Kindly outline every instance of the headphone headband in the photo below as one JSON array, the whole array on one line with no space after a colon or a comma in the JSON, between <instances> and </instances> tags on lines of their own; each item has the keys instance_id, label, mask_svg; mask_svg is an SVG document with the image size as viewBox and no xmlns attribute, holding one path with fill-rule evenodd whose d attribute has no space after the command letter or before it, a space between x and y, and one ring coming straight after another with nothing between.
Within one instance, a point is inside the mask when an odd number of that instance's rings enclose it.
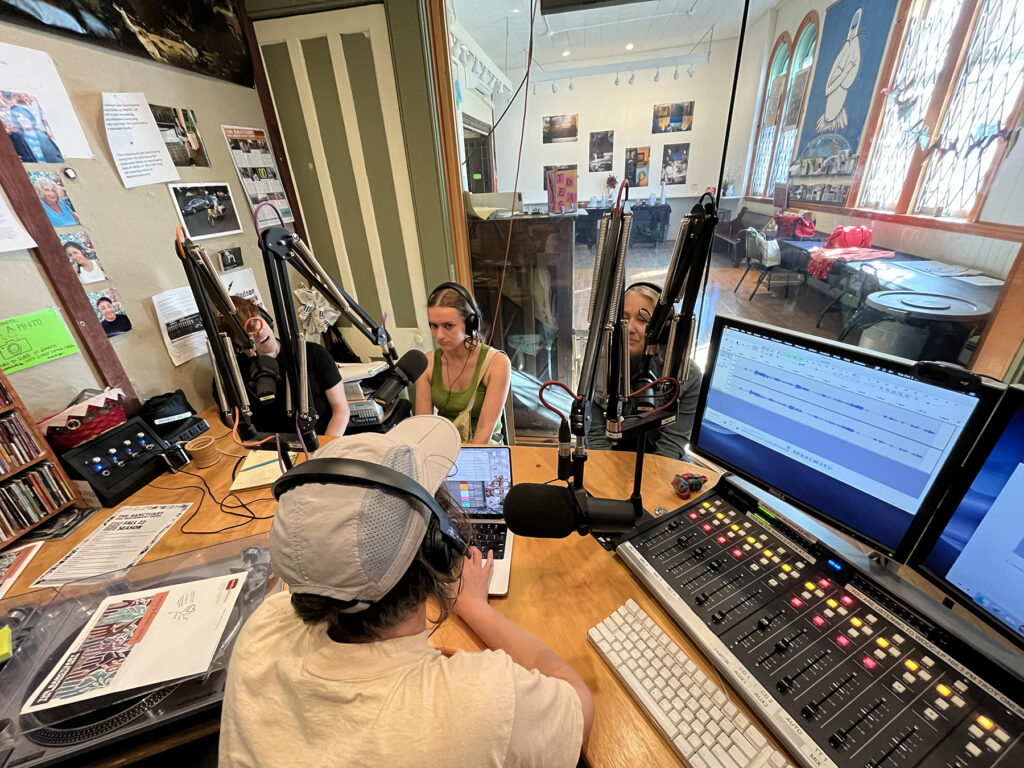
<instances>
[{"instance_id":1,"label":"headphone headband","mask_svg":"<svg viewBox=\"0 0 1024 768\"><path fill-rule=\"evenodd\" d=\"M645 281L638 281L629 285L625 290L625 293L635 288L644 287L650 288L660 296L662 292L662 288L654 283Z\"/></svg>"},{"instance_id":2,"label":"headphone headband","mask_svg":"<svg viewBox=\"0 0 1024 768\"><path fill-rule=\"evenodd\" d=\"M452 290L462 296L468 305L469 312L465 320L467 331L467 335L474 339L480 328L480 310L474 298L466 288L460 284L455 282L445 282L440 284L433 290L428 298L428 305L432 302L437 295L443 290L448 289Z\"/></svg>"}]
</instances>

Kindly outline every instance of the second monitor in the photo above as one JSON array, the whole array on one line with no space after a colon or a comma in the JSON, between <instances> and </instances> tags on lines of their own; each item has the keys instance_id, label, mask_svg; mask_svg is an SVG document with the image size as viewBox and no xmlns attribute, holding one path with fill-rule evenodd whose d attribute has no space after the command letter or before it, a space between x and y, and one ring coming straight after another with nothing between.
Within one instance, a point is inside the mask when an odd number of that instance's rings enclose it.
<instances>
[{"instance_id":1,"label":"second monitor","mask_svg":"<svg viewBox=\"0 0 1024 768\"><path fill-rule=\"evenodd\" d=\"M715 325L691 443L693 450L898 559L905 558L925 521L914 520L920 511L932 509L994 406L1000 388L929 380L917 374L912 362L760 324L719 316Z\"/></svg>"}]
</instances>

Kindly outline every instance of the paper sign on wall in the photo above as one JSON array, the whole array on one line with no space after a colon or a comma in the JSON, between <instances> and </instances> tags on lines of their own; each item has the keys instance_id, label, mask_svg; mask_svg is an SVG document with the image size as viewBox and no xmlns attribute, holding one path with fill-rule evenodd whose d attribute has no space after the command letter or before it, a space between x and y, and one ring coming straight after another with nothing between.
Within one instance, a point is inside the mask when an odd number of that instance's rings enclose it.
<instances>
[{"instance_id":1,"label":"paper sign on wall","mask_svg":"<svg viewBox=\"0 0 1024 768\"><path fill-rule=\"evenodd\" d=\"M112 93L104 92L102 96L104 121L108 142L117 168L126 189L149 184L173 181L180 179L144 94L140 93Z\"/></svg>"},{"instance_id":2,"label":"paper sign on wall","mask_svg":"<svg viewBox=\"0 0 1024 768\"><path fill-rule=\"evenodd\" d=\"M4 193L0 190L0 253L36 247L36 243L28 233L11 207Z\"/></svg>"},{"instance_id":3,"label":"paper sign on wall","mask_svg":"<svg viewBox=\"0 0 1024 768\"><path fill-rule=\"evenodd\" d=\"M63 159L74 158L91 158L93 154L51 57L42 51L0 43L0 91L16 95L23 95L26 102L33 107L38 107L37 124L41 118L49 129Z\"/></svg>"},{"instance_id":4,"label":"paper sign on wall","mask_svg":"<svg viewBox=\"0 0 1024 768\"><path fill-rule=\"evenodd\" d=\"M0 366L7 374L79 352L76 344L63 320L53 308L0 320Z\"/></svg>"}]
</instances>

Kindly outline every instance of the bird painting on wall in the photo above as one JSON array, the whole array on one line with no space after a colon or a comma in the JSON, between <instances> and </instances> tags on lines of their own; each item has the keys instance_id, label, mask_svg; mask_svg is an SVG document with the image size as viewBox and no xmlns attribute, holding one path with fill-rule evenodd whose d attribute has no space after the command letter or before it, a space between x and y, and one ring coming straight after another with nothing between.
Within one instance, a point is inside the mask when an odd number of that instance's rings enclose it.
<instances>
[{"instance_id":1,"label":"bird painting on wall","mask_svg":"<svg viewBox=\"0 0 1024 768\"><path fill-rule=\"evenodd\" d=\"M825 87L825 105L823 113L818 119L816 126L818 133L834 132L844 129L849 122L845 106L847 94L857 77L861 64L861 55L859 39L859 31L862 9L858 9L853 15L846 40L838 52L830 70Z\"/></svg>"}]
</instances>

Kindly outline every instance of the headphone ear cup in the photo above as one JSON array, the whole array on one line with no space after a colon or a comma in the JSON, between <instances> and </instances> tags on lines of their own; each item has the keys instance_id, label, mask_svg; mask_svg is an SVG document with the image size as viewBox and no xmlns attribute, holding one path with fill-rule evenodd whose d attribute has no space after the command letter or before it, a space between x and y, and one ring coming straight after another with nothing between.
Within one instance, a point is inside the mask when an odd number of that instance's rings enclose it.
<instances>
[{"instance_id":1,"label":"headphone ear cup","mask_svg":"<svg viewBox=\"0 0 1024 768\"><path fill-rule=\"evenodd\" d=\"M458 553L455 547L448 542L442 532L436 516L432 515L421 546L421 551L425 559L434 569L443 573L449 573L453 571Z\"/></svg>"}]
</instances>

